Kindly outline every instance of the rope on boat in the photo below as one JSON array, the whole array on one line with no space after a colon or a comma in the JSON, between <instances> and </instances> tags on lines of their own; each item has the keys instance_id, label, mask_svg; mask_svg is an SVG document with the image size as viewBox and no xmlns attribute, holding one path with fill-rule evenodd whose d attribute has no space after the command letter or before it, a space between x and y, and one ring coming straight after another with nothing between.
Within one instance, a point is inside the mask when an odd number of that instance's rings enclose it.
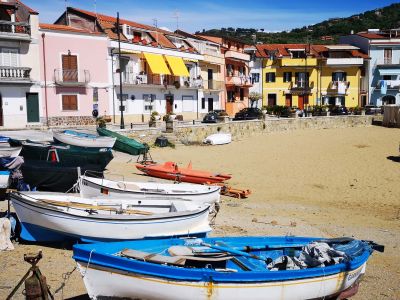
<instances>
[{"instance_id":1,"label":"rope on boat","mask_svg":"<svg viewBox=\"0 0 400 300\"><path fill-rule=\"evenodd\" d=\"M85 276L89 267L92 255L92 254L95 250L96 249L92 249L90 252L90 253L87 265L85 270L82 275L82 277L86 277Z\"/></svg>"}]
</instances>

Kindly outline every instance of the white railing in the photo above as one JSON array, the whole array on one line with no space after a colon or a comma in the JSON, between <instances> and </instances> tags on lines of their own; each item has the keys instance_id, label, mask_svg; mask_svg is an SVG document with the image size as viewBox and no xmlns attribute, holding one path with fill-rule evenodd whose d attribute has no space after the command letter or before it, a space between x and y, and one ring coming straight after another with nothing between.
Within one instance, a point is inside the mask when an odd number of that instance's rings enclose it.
<instances>
[{"instance_id":1,"label":"white railing","mask_svg":"<svg viewBox=\"0 0 400 300\"><path fill-rule=\"evenodd\" d=\"M377 89L381 89L383 82L387 82L386 83L387 88L391 89L395 89L400 88L400 80L379 80L376 87Z\"/></svg>"},{"instance_id":2,"label":"white railing","mask_svg":"<svg viewBox=\"0 0 400 300\"><path fill-rule=\"evenodd\" d=\"M8 67L0 66L0 80L30 80L30 76L31 68L21 67Z\"/></svg>"},{"instance_id":3,"label":"white railing","mask_svg":"<svg viewBox=\"0 0 400 300\"><path fill-rule=\"evenodd\" d=\"M363 65L363 58L328 58L326 64L329 65Z\"/></svg>"},{"instance_id":4,"label":"white railing","mask_svg":"<svg viewBox=\"0 0 400 300\"><path fill-rule=\"evenodd\" d=\"M76 69L55 69L54 72L54 80L56 84L63 85L84 85L90 82L90 73L88 70Z\"/></svg>"},{"instance_id":5,"label":"white railing","mask_svg":"<svg viewBox=\"0 0 400 300\"><path fill-rule=\"evenodd\" d=\"M31 33L31 28L29 23L23 22L13 22L4 20L0 20L0 35L1 33L12 34L21 34L30 35Z\"/></svg>"}]
</instances>

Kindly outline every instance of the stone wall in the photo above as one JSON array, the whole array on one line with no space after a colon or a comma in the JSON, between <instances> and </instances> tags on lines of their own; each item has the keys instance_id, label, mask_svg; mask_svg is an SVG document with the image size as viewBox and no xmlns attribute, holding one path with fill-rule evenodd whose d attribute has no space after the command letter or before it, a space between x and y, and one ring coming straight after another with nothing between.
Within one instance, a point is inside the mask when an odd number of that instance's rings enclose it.
<instances>
[{"instance_id":1,"label":"stone wall","mask_svg":"<svg viewBox=\"0 0 400 300\"><path fill-rule=\"evenodd\" d=\"M125 130L121 133L151 145L154 143L156 137L162 135L166 136L171 143L194 144L201 143L208 136L215 133L231 133L234 141L242 138L256 135L267 134L273 132L280 132L310 129L324 129L337 128L360 127L370 126L375 116L345 116L333 117L288 118L267 118L264 120L240 121L231 121L226 123L208 124L200 124L190 125L187 123L183 125L175 123L173 133L166 134L161 126L162 121L157 128L150 129L145 127L141 129L136 128L131 130L129 129Z\"/></svg>"},{"instance_id":2,"label":"stone wall","mask_svg":"<svg viewBox=\"0 0 400 300\"><path fill-rule=\"evenodd\" d=\"M67 126L80 126L95 125L96 123L96 119L91 116L66 116L64 117L50 117L49 120L49 126L55 127L60 126L60 127ZM46 125L46 120L45 119L41 122Z\"/></svg>"}]
</instances>

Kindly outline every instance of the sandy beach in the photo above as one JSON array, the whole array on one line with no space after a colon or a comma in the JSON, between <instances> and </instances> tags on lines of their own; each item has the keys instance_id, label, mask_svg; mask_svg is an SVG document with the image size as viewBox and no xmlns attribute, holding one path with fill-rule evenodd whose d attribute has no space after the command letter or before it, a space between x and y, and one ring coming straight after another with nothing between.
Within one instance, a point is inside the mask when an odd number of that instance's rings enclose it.
<instances>
[{"instance_id":1,"label":"sandy beach","mask_svg":"<svg viewBox=\"0 0 400 300\"><path fill-rule=\"evenodd\" d=\"M400 299L400 270L398 266L400 259L400 161L395 159L399 154L400 130L371 126L373 127L320 130L309 130L270 134L251 137L222 146L182 146L175 148L153 148L151 152L154 160L161 162L171 160L185 166L191 161L194 168L232 173L230 184L236 187L251 189L252 195L247 199L223 198L220 212L217 217L212 235L293 235L330 237L349 236L376 242L385 245L385 253L374 253L367 266L367 272L354 299ZM4 299L30 266L23 261L23 253L37 253L40 248L45 256L39 265L57 299L87 299L85 288L72 258L72 252L67 245L35 245L15 243L15 251L0 253L1 270L0 275L0 299ZM108 173L123 175L125 179L130 178L147 181L148 177L140 176L134 166L136 157L115 152L115 159L109 164ZM7 202L0 202L0 210L5 211ZM15 299L23 299L20 288Z\"/></svg>"}]
</instances>

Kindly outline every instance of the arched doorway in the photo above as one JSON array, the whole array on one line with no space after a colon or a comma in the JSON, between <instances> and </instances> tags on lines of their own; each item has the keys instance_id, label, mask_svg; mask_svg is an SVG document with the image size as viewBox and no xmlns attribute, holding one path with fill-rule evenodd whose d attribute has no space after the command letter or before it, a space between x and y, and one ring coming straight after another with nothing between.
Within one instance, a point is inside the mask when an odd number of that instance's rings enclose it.
<instances>
[{"instance_id":1,"label":"arched doorway","mask_svg":"<svg viewBox=\"0 0 400 300\"><path fill-rule=\"evenodd\" d=\"M382 105L396 104L396 100L395 96L391 95L387 95L383 97L382 98Z\"/></svg>"}]
</instances>

